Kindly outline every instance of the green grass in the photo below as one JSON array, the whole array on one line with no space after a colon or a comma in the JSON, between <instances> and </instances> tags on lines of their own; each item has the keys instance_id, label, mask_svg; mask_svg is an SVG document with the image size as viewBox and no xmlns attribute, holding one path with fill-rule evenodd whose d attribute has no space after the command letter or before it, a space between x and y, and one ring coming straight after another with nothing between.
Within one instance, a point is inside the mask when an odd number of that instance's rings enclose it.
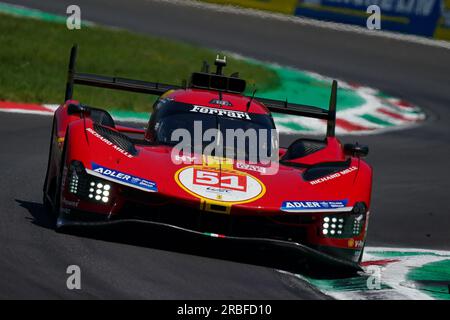
<instances>
[{"instance_id":1,"label":"green grass","mask_svg":"<svg viewBox=\"0 0 450 320\"><path fill-rule=\"evenodd\" d=\"M80 30L69 31L64 24L54 23L0 14L0 100L41 103L63 103L69 51L73 43L79 43L78 71L174 84L179 84L194 71L199 71L203 60L213 63L216 52L188 44L135 34L127 31L98 27L84 27ZM156 97L147 95L78 86L75 89L74 97L83 103L108 109L117 109L139 111L148 111ZM229 64L225 70L228 74L238 70L241 76L247 80L249 92L254 84L259 91L279 86L279 80L276 74L269 69L229 57Z\"/></svg>"}]
</instances>

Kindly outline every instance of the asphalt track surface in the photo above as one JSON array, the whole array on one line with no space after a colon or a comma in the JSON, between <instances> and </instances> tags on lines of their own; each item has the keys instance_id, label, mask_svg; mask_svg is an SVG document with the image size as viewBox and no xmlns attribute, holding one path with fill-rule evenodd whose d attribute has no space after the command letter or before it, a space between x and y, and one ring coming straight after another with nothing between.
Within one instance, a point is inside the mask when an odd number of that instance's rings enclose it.
<instances>
[{"instance_id":1,"label":"asphalt track surface","mask_svg":"<svg viewBox=\"0 0 450 320\"><path fill-rule=\"evenodd\" d=\"M448 197L450 186L449 156L450 152L450 50L394 40L289 23L239 15L220 13L150 1L78 0L84 18L102 24L121 27L142 33L172 38L208 47L232 51L263 60L272 61L375 87L423 107L430 119L420 127L373 136L347 137L343 141L358 141L371 147L368 159L375 171L372 211L367 245L440 249L450 249L450 207ZM252 254L254 250L210 241L206 243L181 239L145 229L138 232L134 227L83 235L58 234L52 230L52 220L42 208L41 189L45 172L51 123L50 117L1 113L0 117L2 185L0 196L0 298L192 298L317 299L326 297L296 278L278 273L275 268L283 268L285 255L273 253ZM61 14L72 1L62 0L41 0L37 1L6 1ZM66 267L73 263L82 268L82 291L66 290ZM295 137L289 136L282 139L285 145Z\"/></svg>"}]
</instances>

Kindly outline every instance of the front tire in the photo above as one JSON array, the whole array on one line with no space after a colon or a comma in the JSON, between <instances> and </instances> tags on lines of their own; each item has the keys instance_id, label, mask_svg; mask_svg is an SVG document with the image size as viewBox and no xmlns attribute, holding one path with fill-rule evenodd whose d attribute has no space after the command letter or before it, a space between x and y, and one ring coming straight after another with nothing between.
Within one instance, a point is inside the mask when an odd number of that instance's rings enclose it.
<instances>
[{"instance_id":1,"label":"front tire","mask_svg":"<svg viewBox=\"0 0 450 320\"><path fill-rule=\"evenodd\" d=\"M54 138L56 122L55 115L53 118L51 135L49 145L50 145L48 157L47 167L45 179L43 189L43 203L44 209L48 212L49 212L53 213L53 206L50 199L49 198L49 177L50 173L51 165L53 161L53 152L54 142L55 136Z\"/></svg>"},{"instance_id":2,"label":"front tire","mask_svg":"<svg viewBox=\"0 0 450 320\"><path fill-rule=\"evenodd\" d=\"M57 231L62 231L64 225L64 221L61 205L62 183L64 170L66 162L66 156L67 142L68 134L66 133L61 159L59 171L57 178L56 187L56 191L54 201L54 206L53 211L55 219L55 227Z\"/></svg>"}]
</instances>

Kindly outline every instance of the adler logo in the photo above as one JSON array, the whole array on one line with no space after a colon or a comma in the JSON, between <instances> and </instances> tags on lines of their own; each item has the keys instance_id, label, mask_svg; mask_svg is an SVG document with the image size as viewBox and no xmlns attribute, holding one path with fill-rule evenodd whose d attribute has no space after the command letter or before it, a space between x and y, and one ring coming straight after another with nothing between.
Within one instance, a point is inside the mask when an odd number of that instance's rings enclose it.
<instances>
[{"instance_id":1,"label":"adler logo","mask_svg":"<svg viewBox=\"0 0 450 320\"><path fill-rule=\"evenodd\" d=\"M156 192L158 191L157 185L155 182L138 177L108 168L99 165L95 163L92 163L92 170L87 169L88 173L90 173L99 176L108 180L110 180L126 185L140 189L145 191Z\"/></svg>"},{"instance_id":2,"label":"adler logo","mask_svg":"<svg viewBox=\"0 0 450 320\"><path fill-rule=\"evenodd\" d=\"M287 202L286 207L289 208L319 208L322 206L317 202Z\"/></svg>"},{"instance_id":3,"label":"adler logo","mask_svg":"<svg viewBox=\"0 0 450 320\"><path fill-rule=\"evenodd\" d=\"M336 210L351 209L350 207L346 207L347 200L337 200L333 201L284 201L281 208L282 211L290 212L301 211L331 211Z\"/></svg>"}]
</instances>

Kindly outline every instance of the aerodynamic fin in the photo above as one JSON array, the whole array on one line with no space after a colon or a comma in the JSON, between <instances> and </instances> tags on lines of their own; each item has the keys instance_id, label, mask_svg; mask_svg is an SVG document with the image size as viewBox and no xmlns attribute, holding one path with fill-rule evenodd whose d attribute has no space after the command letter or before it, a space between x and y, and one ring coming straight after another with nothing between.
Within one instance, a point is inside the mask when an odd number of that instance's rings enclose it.
<instances>
[{"instance_id":1,"label":"aerodynamic fin","mask_svg":"<svg viewBox=\"0 0 450 320\"><path fill-rule=\"evenodd\" d=\"M181 86L171 85L154 82L150 82L123 78L104 76L86 73L80 73L76 72L76 62L78 50L78 46L74 45L71 50L69 63L67 84L66 85L65 101L73 99L73 89L75 84L119 90L156 95L161 95L169 90L182 88Z\"/></svg>"},{"instance_id":2,"label":"aerodynamic fin","mask_svg":"<svg viewBox=\"0 0 450 320\"><path fill-rule=\"evenodd\" d=\"M322 119L327 121L327 137L334 137L335 135L336 114L337 94L337 88L338 84L336 80L333 80L329 105L329 109L328 110L314 106L293 103L289 103L287 100L283 101L263 98L255 97L254 99L262 103L272 112L285 114L296 115L318 119Z\"/></svg>"}]
</instances>

